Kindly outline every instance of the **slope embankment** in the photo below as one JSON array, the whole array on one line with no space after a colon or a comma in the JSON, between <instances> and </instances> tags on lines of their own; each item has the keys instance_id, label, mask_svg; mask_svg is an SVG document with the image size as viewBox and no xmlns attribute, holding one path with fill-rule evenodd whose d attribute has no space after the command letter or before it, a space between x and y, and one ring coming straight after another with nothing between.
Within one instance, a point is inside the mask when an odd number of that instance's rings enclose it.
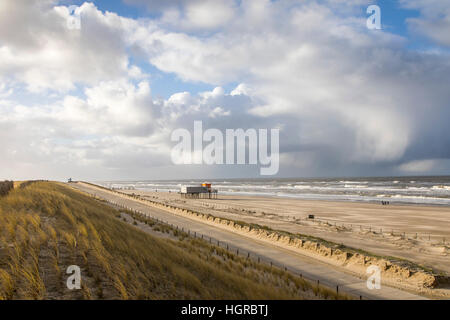
<instances>
[{"instance_id":1,"label":"slope embankment","mask_svg":"<svg viewBox=\"0 0 450 320\"><path fill-rule=\"evenodd\" d=\"M85 185L100 191L109 193L119 198L131 199L135 202L154 207L177 215L225 230L272 245L308 256L339 268L344 269L363 278L367 278L366 271L368 266L373 265L379 266L381 270L383 283L391 286L423 293L429 294L431 289L437 287L448 279L404 260L388 259L372 255L356 249L349 248L320 239L298 234L291 234L280 231L272 230L263 226L247 224L243 222L235 221L201 213L167 204L140 198L93 185Z\"/></svg>"},{"instance_id":2,"label":"slope embankment","mask_svg":"<svg viewBox=\"0 0 450 320\"><path fill-rule=\"evenodd\" d=\"M122 219L122 212L81 192L54 182L35 182L13 190L0 199L0 299L305 299L337 298L335 294L322 288L315 288L303 279L247 260L208 243L171 229L164 229L167 236L159 238L155 236L161 227L150 222L145 225L154 227L152 235L139 229L136 221L131 225ZM81 289L70 290L66 284L68 267L74 265L79 266L81 273Z\"/></svg>"}]
</instances>

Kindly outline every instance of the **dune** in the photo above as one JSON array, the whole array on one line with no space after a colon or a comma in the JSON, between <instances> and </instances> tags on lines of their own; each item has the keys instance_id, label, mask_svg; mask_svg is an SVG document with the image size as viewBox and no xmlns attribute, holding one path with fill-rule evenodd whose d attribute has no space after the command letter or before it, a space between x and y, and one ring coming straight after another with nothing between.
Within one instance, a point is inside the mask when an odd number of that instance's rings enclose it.
<instances>
[{"instance_id":1,"label":"dune","mask_svg":"<svg viewBox=\"0 0 450 320\"><path fill-rule=\"evenodd\" d=\"M315 287L307 281L278 269L273 269L238 256L202 240L193 238L166 225L162 225L150 220L138 220L125 210L119 210L81 192L53 182L36 182L21 185L0 198L0 299L306 299L347 298L323 287ZM66 286L67 270L70 265L77 265L81 271L81 289L72 291Z\"/></svg>"},{"instance_id":2,"label":"dune","mask_svg":"<svg viewBox=\"0 0 450 320\"><path fill-rule=\"evenodd\" d=\"M450 240L450 208L442 206L397 205L393 204L386 206L373 203L364 203L317 201L263 197L237 196L219 195L219 199L215 200L201 199L181 199L177 193L153 192L134 190L123 190L124 193L138 195L145 199L158 201L229 219L242 221L267 226L273 229L319 237L329 241L364 250L380 256L393 256L406 259L445 274L450 274L450 258L449 254ZM313 214L315 219L307 219L309 214ZM442 248L436 251L436 247Z\"/></svg>"}]
</instances>

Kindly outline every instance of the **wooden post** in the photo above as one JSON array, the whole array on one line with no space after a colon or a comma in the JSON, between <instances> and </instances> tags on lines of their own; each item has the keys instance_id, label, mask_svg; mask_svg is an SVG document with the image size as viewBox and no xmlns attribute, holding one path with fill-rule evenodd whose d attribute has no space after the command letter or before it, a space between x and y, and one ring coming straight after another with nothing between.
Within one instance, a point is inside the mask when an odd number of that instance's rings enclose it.
<instances>
[{"instance_id":1,"label":"wooden post","mask_svg":"<svg viewBox=\"0 0 450 320\"><path fill-rule=\"evenodd\" d=\"M320 282L321 281L317 280L317 289L315 293L316 297L318 294L318 293Z\"/></svg>"}]
</instances>

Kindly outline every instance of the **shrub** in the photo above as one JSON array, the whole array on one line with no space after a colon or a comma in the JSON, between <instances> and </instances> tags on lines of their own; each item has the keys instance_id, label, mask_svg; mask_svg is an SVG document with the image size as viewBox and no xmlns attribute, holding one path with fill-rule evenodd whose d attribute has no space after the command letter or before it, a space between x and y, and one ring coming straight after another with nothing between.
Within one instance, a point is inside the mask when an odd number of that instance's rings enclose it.
<instances>
[{"instance_id":1,"label":"shrub","mask_svg":"<svg viewBox=\"0 0 450 320\"><path fill-rule=\"evenodd\" d=\"M13 188L14 190L14 182L12 181L2 181L4 182L0 182L0 196L6 196Z\"/></svg>"}]
</instances>

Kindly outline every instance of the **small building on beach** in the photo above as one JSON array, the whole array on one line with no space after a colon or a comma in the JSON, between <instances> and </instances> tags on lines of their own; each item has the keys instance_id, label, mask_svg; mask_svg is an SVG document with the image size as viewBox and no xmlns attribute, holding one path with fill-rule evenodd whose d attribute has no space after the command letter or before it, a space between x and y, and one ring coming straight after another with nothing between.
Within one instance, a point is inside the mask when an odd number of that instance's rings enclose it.
<instances>
[{"instance_id":1,"label":"small building on beach","mask_svg":"<svg viewBox=\"0 0 450 320\"><path fill-rule=\"evenodd\" d=\"M189 186L183 185L180 189L180 193L182 198L194 198L213 199L217 199L217 195L218 193L217 189L212 189L211 184L209 183L203 183L202 185L198 186Z\"/></svg>"}]
</instances>

